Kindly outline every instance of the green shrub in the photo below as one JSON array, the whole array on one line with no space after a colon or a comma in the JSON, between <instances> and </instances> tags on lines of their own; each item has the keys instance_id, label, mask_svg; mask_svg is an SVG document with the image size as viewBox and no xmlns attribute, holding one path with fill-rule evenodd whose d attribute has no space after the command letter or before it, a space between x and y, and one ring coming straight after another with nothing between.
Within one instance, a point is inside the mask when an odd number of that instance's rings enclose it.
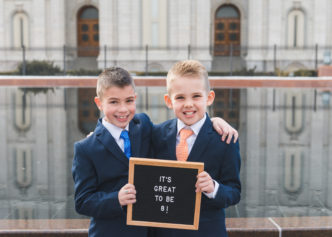
<instances>
[{"instance_id":1,"label":"green shrub","mask_svg":"<svg viewBox=\"0 0 332 237\"><path fill-rule=\"evenodd\" d=\"M84 76L97 76L103 71L99 69L93 70L80 69L78 70L71 70L66 72L67 75L71 75Z\"/></svg>"},{"instance_id":2,"label":"green shrub","mask_svg":"<svg viewBox=\"0 0 332 237\"><path fill-rule=\"evenodd\" d=\"M302 69L298 70L294 72L294 76L312 77L316 77L317 75L317 71L315 70L311 70Z\"/></svg>"},{"instance_id":3,"label":"green shrub","mask_svg":"<svg viewBox=\"0 0 332 237\"><path fill-rule=\"evenodd\" d=\"M57 75L62 74L62 73L61 69L57 66L55 66L53 62L43 61L34 60L32 61L27 61L25 65L26 72L25 75ZM18 66L17 70L14 73L14 75L22 75L23 62L22 64L21 62Z\"/></svg>"}]
</instances>

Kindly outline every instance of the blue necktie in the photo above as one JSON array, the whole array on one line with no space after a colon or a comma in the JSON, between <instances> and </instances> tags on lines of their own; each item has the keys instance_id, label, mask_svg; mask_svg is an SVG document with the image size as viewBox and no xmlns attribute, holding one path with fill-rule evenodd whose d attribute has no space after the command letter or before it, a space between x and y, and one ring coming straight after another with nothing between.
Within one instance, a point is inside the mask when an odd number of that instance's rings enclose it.
<instances>
[{"instance_id":1,"label":"blue necktie","mask_svg":"<svg viewBox=\"0 0 332 237\"><path fill-rule=\"evenodd\" d=\"M121 133L120 138L122 138L124 141L124 151L125 155L129 158L128 159L131 157L131 147L130 142L129 135L127 130L123 130Z\"/></svg>"}]
</instances>

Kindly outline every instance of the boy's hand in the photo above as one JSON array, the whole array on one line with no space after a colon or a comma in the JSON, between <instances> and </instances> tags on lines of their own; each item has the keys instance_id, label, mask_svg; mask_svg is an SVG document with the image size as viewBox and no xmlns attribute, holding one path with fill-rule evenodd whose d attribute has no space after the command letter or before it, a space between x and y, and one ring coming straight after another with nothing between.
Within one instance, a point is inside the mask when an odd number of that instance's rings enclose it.
<instances>
[{"instance_id":1,"label":"boy's hand","mask_svg":"<svg viewBox=\"0 0 332 237\"><path fill-rule=\"evenodd\" d=\"M132 184L125 184L120 190L118 194L118 197L120 205L123 206L130 204L132 204L136 202L136 193L135 186Z\"/></svg>"},{"instance_id":2,"label":"boy's hand","mask_svg":"<svg viewBox=\"0 0 332 237\"><path fill-rule=\"evenodd\" d=\"M228 135L228 137L225 143L230 144L232 137L234 137L234 143L237 141L238 137L238 133L236 129L235 129L231 126L224 120L222 118L216 117L212 117L211 120L213 124L214 129L222 136L222 141L225 141L225 140Z\"/></svg>"},{"instance_id":3,"label":"boy's hand","mask_svg":"<svg viewBox=\"0 0 332 237\"><path fill-rule=\"evenodd\" d=\"M204 172L199 173L197 177L197 181L195 186L196 188L196 192L203 192L210 193L214 191L214 182L210 176L206 171L202 171Z\"/></svg>"}]
</instances>

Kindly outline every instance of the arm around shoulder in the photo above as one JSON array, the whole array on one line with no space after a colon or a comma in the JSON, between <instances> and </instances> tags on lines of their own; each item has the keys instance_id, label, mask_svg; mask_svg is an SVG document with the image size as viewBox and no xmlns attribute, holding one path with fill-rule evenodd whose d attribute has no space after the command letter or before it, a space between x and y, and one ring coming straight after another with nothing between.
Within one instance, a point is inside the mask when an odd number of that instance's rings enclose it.
<instances>
[{"instance_id":1,"label":"arm around shoulder","mask_svg":"<svg viewBox=\"0 0 332 237\"><path fill-rule=\"evenodd\" d=\"M215 180L219 183L219 187L215 198L211 202L216 205L222 208L226 208L239 202L241 197L241 192L240 171L241 161L239 147L239 143L238 141L235 143L230 143L227 147L220 172L219 176L220 178L219 180Z\"/></svg>"}]
</instances>

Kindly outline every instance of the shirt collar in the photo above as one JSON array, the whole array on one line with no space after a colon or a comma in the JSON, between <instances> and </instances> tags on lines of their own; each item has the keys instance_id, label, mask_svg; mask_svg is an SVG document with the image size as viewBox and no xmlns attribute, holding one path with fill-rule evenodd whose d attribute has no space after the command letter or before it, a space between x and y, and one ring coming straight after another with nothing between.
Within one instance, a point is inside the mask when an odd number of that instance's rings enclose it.
<instances>
[{"instance_id":1,"label":"shirt collar","mask_svg":"<svg viewBox=\"0 0 332 237\"><path fill-rule=\"evenodd\" d=\"M196 136L197 136L206 119L206 114L204 114L204 117L200 120L194 124L190 126L185 125L180 119L177 119L177 135L179 135L180 130L183 128L189 128L193 131Z\"/></svg>"},{"instance_id":2,"label":"shirt collar","mask_svg":"<svg viewBox=\"0 0 332 237\"><path fill-rule=\"evenodd\" d=\"M108 122L103 118L102 121L102 123L104 126L111 134L115 139L120 139L121 132L124 130L127 130L129 133L129 124L127 125L125 129L120 128Z\"/></svg>"}]
</instances>

